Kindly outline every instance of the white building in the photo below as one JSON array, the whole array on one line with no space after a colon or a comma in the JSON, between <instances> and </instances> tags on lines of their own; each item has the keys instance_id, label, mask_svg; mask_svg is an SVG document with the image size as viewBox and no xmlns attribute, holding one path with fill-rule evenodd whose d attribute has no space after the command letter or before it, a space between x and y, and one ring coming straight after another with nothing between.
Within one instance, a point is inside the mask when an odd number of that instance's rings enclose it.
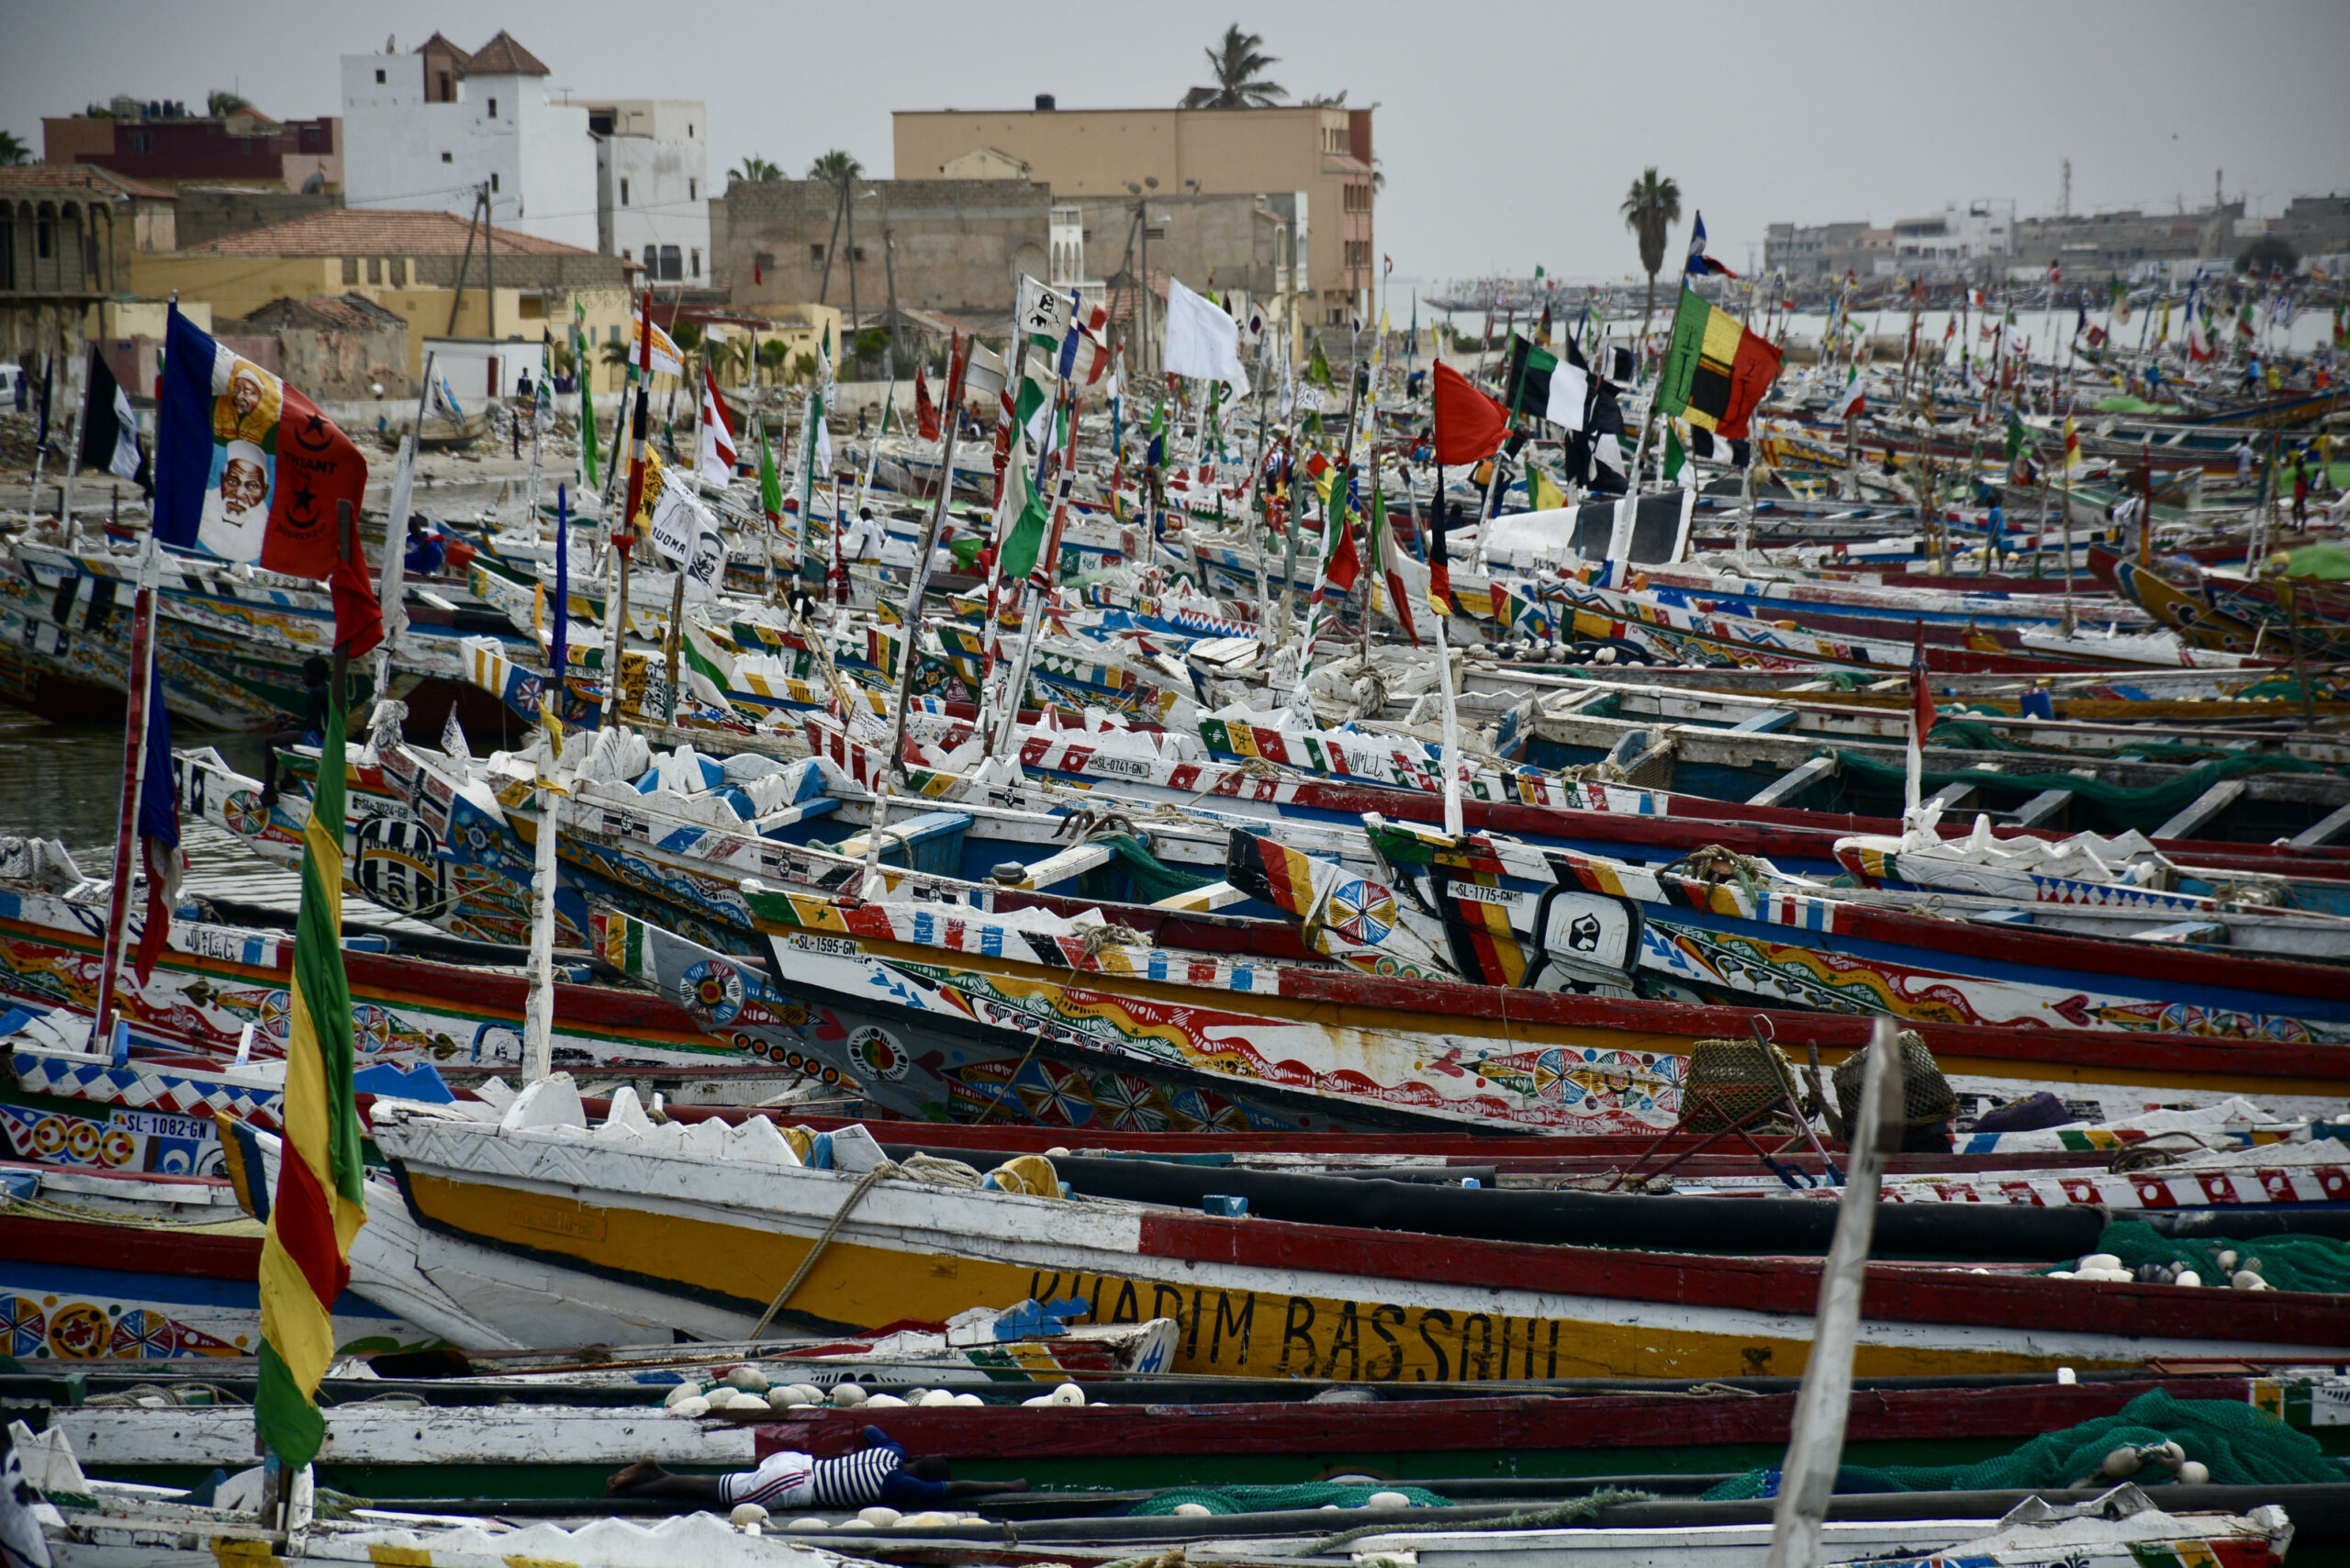
<instances>
[{"instance_id":1,"label":"white building","mask_svg":"<svg viewBox=\"0 0 2350 1568\"><path fill-rule=\"evenodd\" d=\"M547 91L548 68L503 30L470 55L436 34L415 52L342 56L344 199L347 207L435 208L468 214L481 187L487 185L497 225L587 249L599 247L598 144L590 135L587 105L554 101Z\"/></svg>"},{"instance_id":2,"label":"white building","mask_svg":"<svg viewBox=\"0 0 2350 1568\"><path fill-rule=\"evenodd\" d=\"M596 142L597 245L601 252L642 262L648 281L701 286L709 284L711 257L707 126L704 105L698 100L632 100L587 104L588 129Z\"/></svg>"},{"instance_id":3,"label":"white building","mask_svg":"<svg viewBox=\"0 0 2350 1568\"><path fill-rule=\"evenodd\" d=\"M2008 257L2015 252L2015 203L2011 200L1979 200L1965 205L1949 204L1939 216L1900 218L1893 226L1894 252L1898 267L1913 273L1962 269L1964 263L1980 259Z\"/></svg>"}]
</instances>

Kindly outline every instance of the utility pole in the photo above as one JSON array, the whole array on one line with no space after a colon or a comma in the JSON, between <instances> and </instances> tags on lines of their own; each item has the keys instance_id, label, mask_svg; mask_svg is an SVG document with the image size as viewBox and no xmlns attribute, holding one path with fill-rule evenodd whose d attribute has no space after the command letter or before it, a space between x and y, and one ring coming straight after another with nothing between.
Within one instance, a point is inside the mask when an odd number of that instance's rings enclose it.
<instances>
[{"instance_id":1,"label":"utility pole","mask_svg":"<svg viewBox=\"0 0 2350 1568\"><path fill-rule=\"evenodd\" d=\"M486 268L486 295L487 313L487 337L495 342L498 337L495 292L494 247L494 210L491 203L488 185L485 181L480 192Z\"/></svg>"},{"instance_id":2,"label":"utility pole","mask_svg":"<svg viewBox=\"0 0 2350 1568\"><path fill-rule=\"evenodd\" d=\"M845 181L843 186L843 201L846 216L846 241L848 248L849 285L851 297L848 325L844 334L845 341L842 345L844 361L848 357L847 351L857 331L858 315L856 279L856 265L857 254L854 238L855 193L852 181Z\"/></svg>"}]
</instances>

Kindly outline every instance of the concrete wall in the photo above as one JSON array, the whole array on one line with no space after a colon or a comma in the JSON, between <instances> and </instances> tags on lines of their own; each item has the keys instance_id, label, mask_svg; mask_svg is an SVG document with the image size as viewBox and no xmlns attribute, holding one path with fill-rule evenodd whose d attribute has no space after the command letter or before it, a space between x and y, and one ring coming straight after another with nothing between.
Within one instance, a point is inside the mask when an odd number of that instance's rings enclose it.
<instances>
[{"instance_id":1,"label":"concrete wall","mask_svg":"<svg viewBox=\"0 0 2350 1568\"><path fill-rule=\"evenodd\" d=\"M595 146L588 132L586 106L554 102L542 77L476 75L459 80L455 103L426 102L423 57L412 54L342 56L344 199L351 207L437 208L463 214L472 210L476 187L491 180L494 218L498 225L590 250L597 249L597 185Z\"/></svg>"},{"instance_id":2,"label":"concrete wall","mask_svg":"<svg viewBox=\"0 0 2350 1568\"><path fill-rule=\"evenodd\" d=\"M1290 107L1238 110L914 111L893 114L895 171L902 182L936 179L946 163L979 148L993 148L1030 164L1034 179L1047 184L1059 199L1130 196L1126 186L1156 177L1156 196L1209 195L1305 192L1312 222L1307 227L1310 255L1305 287L1319 297L1325 318L1333 308L1344 315L1344 290L1375 285L1377 263L1368 192L1371 166L1352 151L1359 116L1344 108ZM1369 249L1369 271L1348 272L1348 241ZM1362 187L1354 205L1347 197L1349 184ZM1359 130L1368 137L1370 118L1362 114Z\"/></svg>"},{"instance_id":3,"label":"concrete wall","mask_svg":"<svg viewBox=\"0 0 2350 1568\"><path fill-rule=\"evenodd\" d=\"M856 265L856 297L867 323L878 319L890 296L882 248L884 228L894 236L895 287L900 307L985 316L1008 314L1013 307L1015 279L1021 271L1046 277L1051 194L1045 186L1019 181L858 181L851 187L856 216L855 241L865 256ZM824 285L823 248L838 247L824 303L845 307L849 301L849 239L845 225L834 241L835 187L809 180L732 184L725 197L711 204L713 242L720 259L719 279L740 306L818 300Z\"/></svg>"},{"instance_id":4,"label":"concrete wall","mask_svg":"<svg viewBox=\"0 0 2350 1568\"><path fill-rule=\"evenodd\" d=\"M364 330L286 325L274 333L279 353L278 374L315 399L364 399L378 397L400 398L414 397L408 329L405 323Z\"/></svg>"},{"instance_id":5,"label":"concrete wall","mask_svg":"<svg viewBox=\"0 0 2350 1568\"><path fill-rule=\"evenodd\" d=\"M179 188L175 228L178 246L192 249L200 248L229 236L279 224L340 207L342 202L334 195L262 191L249 188L184 185Z\"/></svg>"}]
</instances>

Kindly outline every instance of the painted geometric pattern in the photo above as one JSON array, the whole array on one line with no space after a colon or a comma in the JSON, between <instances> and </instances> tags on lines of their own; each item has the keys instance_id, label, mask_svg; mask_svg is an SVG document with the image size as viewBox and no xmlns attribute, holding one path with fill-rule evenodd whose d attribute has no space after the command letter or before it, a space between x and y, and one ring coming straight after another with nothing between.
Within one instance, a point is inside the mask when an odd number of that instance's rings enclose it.
<instances>
[{"instance_id":1,"label":"painted geometric pattern","mask_svg":"<svg viewBox=\"0 0 2350 1568\"><path fill-rule=\"evenodd\" d=\"M121 1068L29 1052L17 1052L10 1060L22 1092L184 1115L229 1114L264 1128L277 1128L277 1108L282 1096L277 1091L234 1084L216 1079L185 1076L146 1066Z\"/></svg>"}]
</instances>

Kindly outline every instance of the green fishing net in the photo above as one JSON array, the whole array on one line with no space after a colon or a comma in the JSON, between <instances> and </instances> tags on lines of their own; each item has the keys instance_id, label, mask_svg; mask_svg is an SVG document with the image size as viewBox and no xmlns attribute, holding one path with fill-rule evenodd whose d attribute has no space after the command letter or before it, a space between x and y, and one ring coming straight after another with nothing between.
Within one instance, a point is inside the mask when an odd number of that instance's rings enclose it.
<instances>
[{"instance_id":1,"label":"green fishing net","mask_svg":"<svg viewBox=\"0 0 2350 1568\"><path fill-rule=\"evenodd\" d=\"M2099 808L2115 825L2153 830L2221 780L2250 773L2328 771L2321 765L2297 757L2236 755L2191 767L2161 784L2129 788L2101 778L2067 774L2037 774L1926 768L1922 775L1922 790L1930 792L1952 783L1963 783L1990 794L2023 798L2049 790L2063 790ZM1902 763L1880 761L1865 754L1840 749L1834 753L1844 774L1897 792L1906 775Z\"/></svg>"},{"instance_id":2,"label":"green fishing net","mask_svg":"<svg viewBox=\"0 0 2350 1568\"><path fill-rule=\"evenodd\" d=\"M2062 747L2038 745L2014 739L1998 729L1978 720L1945 715L1934 726L1929 738L1931 745L1957 750L2024 753L2077 757L2082 754ZM2136 756L2157 761L2241 758L2249 755L2230 747L2134 739L2124 750ZM2276 764L2279 771L2300 771L2323 768L2327 766L2280 755L2261 759ZM1970 704L1967 711L1998 717L2001 711L1990 704Z\"/></svg>"},{"instance_id":3,"label":"green fishing net","mask_svg":"<svg viewBox=\"0 0 2350 1568\"><path fill-rule=\"evenodd\" d=\"M2158 1388L2135 1398L2119 1413L2035 1438L2009 1454L1961 1466L1840 1466L1837 1492L1975 1491L2057 1488L2096 1483L2104 1456L2118 1448L2178 1442L2188 1459L2203 1463L2215 1484L2342 1484L2350 1474L2340 1462L2325 1454L2315 1439L2244 1403L2223 1400L2181 1400ZM1782 1472L1767 1468L1734 1476L1703 1494L1709 1501L1775 1496ZM2126 1479L2144 1487L2171 1480L2169 1470L2151 1461Z\"/></svg>"},{"instance_id":4,"label":"green fishing net","mask_svg":"<svg viewBox=\"0 0 2350 1568\"><path fill-rule=\"evenodd\" d=\"M1283 1486L1175 1487L1139 1501L1127 1509L1130 1516L1170 1516L1179 1506L1193 1502L1218 1515L1317 1509L1334 1504L1343 1508L1359 1508L1377 1493L1393 1491L1407 1497L1415 1507L1449 1507L1449 1499L1425 1488L1405 1484L1345 1484L1335 1483L1300 1483Z\"/></svg>"},{"instance_id":5,"label":"green fishing net","mask_svg":"<svg viewBox=\"0 0 2350 1568\"><path fill-rule=\"evenodd\" d=\"M2327 1237L2287 1233L2248 1240L2218 1238L2177 1238L2165 1236L2142 1221L2120 1221L2108 1226L2099 1237L2097 1250L2115 1255L2128 1270L2150 1264L2188 1268L2199 1274L2206 1286L2226 1286L2236 1271L2248 1269L2261 1276L2272 1289L2291 1292L2350 1294L2350 1244ZM2224 1251L2236 1255L2232 1267L2221 1265L2219 1255Z\"/></svg>"},{"instance_id":6,"label":"green fishing net","mask_svg":"<svg viewBox=\"0 0 2350 1568\"><path fill-rule=\"evenodd\" d=\"M1154 902L1201 888L1218 879L1195 875L1159 861L1139 840L1128 834L1103 836L1091 841L1107 846L1115 851L1130 886L1134 902ZM1108 890L1091 891L1080 879L1080 896L1109 897Z\"/></svg>"}]
</instances>

